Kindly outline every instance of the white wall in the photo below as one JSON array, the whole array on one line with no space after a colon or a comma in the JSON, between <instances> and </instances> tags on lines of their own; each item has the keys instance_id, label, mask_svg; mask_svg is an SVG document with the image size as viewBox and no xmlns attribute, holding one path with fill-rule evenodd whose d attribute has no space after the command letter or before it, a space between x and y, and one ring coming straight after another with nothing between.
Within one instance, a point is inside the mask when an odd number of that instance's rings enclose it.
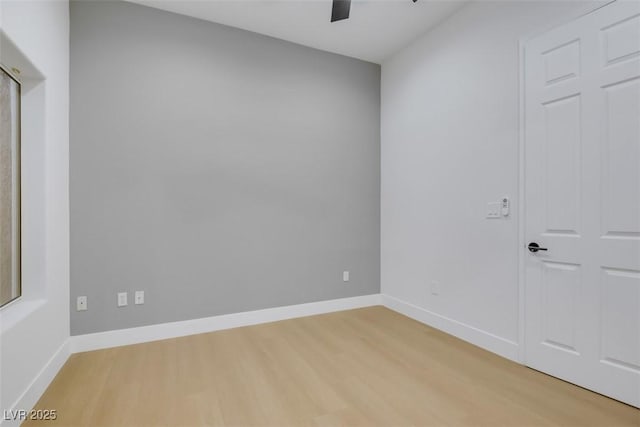
<instances>
[{"instance_id":1,"label":"white wall","mask_svg":"<svg viewBox=\"0 0 640 427\"><path fill-rule=\"evenodd\" d=\"M0 2L0 17L2 36L0 56L3 62L17 60L25 70L25 83L23 87L23 241L23 298L0 309L0 409L29 409L69 354L66 345L69 335L69 245L68 182L68 148L69 36L68 3L64 1L4 1Z\"/></svg>"},{"instance_id":2,"label":"white wall","mask_svg":"<svg viewBox=\"0 0 640 427\"><path fill-rule=\"evenodd\" d=\"M511 358L517 358L518 326L518 208L519 39L568 21L598 6L594 2L486 2L471 3L387 61L382 65L382 277L382 293L412 305L411 310L427 322ZM485 219L487 203L510 195L513 215L505 219ZM431 295L431 283L434 279L440 283L439 295Z\"/></svg>"}]
</instances>

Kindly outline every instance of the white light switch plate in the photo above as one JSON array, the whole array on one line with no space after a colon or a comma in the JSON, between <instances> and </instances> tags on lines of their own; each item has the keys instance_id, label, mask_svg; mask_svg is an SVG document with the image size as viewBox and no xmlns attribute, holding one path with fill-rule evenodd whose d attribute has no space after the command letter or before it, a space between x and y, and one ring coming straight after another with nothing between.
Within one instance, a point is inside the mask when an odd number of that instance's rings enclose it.
<instances>
[{"instance_id":1,"label":"white light switch plate","mask_svg":"<svg viewBox=\"0 0 640 427\"><path fill-rule=\"evenodd\" d=\"M87 309L87 297L85 296L80 296L78 297L77 298L77 311L86 311Z\"/></svg>"},{"instance_id":2,"label":"white light switch plate","mask_svg":"<svg viewBox=\"0 0 640 427\"><path fill-rule=\"evenodd\" d=\"M506 197L503 197L501 204L501 214L506 217L507 216L509 216L510 212L510 202L509 198L505 196Z\"/></svg>"},{"instance_id":3,"label":"white light switch plate","mask_svg":"<svg viewBox=\"0 0 640 427\"><path fill-rule=\"evenodd\" d=\"M349 271L343 271L343 280L344 282L348 282L350 279L350 275Z\"/></svg>"}]
</instances>

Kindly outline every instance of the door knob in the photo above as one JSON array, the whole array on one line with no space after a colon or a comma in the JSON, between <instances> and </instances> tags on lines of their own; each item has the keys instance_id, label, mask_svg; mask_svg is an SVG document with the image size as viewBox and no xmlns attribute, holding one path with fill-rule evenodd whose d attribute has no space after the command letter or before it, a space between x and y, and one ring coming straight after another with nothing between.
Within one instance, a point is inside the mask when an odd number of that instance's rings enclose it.
<instances>
[{"instance_id":1,"label":"door knob","mask_svg":"<svg viewBox=\"0 0 640 427\"><path fill-rule=\"evenodd\" d=\"M530 252L535 253L539 251L546 251L549 249L541 247L540 247L538 243L534 242L532 242L528 244L528 247L527 247Z\"/></svg>"}]
</instances>

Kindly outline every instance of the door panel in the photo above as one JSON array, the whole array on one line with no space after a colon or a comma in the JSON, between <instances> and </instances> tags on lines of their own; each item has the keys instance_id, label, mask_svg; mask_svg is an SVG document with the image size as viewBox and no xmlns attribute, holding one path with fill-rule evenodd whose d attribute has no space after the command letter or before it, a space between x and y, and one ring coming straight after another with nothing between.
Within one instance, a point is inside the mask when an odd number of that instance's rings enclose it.
<instances>
[{"instance_id":1,"label":"door panel","mask_svg":"<svg viewBox=\"0 0 640 427\"><path fill-rule=\"evenodd\" d=\"M580 108L580 95L574 95L545 103L546 133L545 143L546 159L545 189L546 197L546 226L547 232L578 233L580 221L580 196L580 166L579 162L580 152L581 115Z\"/></svg>"},{"instance_id":2,"label":"door panel","mask_svg":"<svg viewBox=\"0 0 640 427\"><path fill-rule=\"evenodd\" d=\"M603 47L604 57L606 61L604 65L611 65L623 61L636 59L640 54L640 15L634 15L625 18L621 21L610 24L602 28Z\"/></svg>"},{"instance_id":3,"label":"door panel","mask_svg":"<svg viewBox=\"0 0 640 427\"><path fill-rule=\"evenodd\" d=\"M602 303L601 311L602 315L601 340L601 361L611 364L618 368L629 369L640 374L640 346L627 345L637 340L640 333L640 273L631 271L608 269L603 269L602 281L601 281Z\"/></svg>"},{"instance_id":4,"label":"door panel","mask_svg":"<svg viewBox=\"0 0 640 427\"><path fill-rule=\"evenodd\" d=\"M546 71L546 84L547 86L578 77L580 73L580 40L573 40L569 42L553 48L543 53Z\"/></svg>"},{"instance_id":5,"label":"door panel","mask_svg":"<svg viewBox=\"0 0 640 427\"><path fill-rule=\"evenodd\" d=\"M581 282L580 273L580 266L573 264L550 262L543 262L543 292L542 317L544 324L543 344L557 349L579 355L579 346L576 340L576 333L577 329L576 320L577 299L579 295Z\"/></svg>"},{"instance_id":6,"label":"door panel","mask_svg":"<svg viewBox=\"0 0 640 427\"><path fill-rule=\"evenodd\" d=\"M603 89L605 93L605 136L603 140L603 196L602 200L603 222L603 234L613 236L640 237L640 206L637 202L640 198L640 170L638 166L640 158L640 78L613 84Z\"/></svg>"},{"instance_id":7,"label":"door panel","mask_svg":"<svg viewBox=\"0 0 640 427\"><path fill-rule=\"evenodd\" d=\"M640 407L640 2L617 1L562 27L557 28L529 41L525 49L525 223L527 243L534 241L547 248L546 252L528 253L525 265L525 304L526 362L531 367Z\"/></svg>"}]
</instances>

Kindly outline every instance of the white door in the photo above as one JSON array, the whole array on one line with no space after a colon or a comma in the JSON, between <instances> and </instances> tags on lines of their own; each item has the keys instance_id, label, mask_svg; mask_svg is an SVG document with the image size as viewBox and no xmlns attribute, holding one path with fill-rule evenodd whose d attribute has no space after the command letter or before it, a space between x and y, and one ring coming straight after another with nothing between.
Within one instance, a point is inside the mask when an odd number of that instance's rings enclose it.
<instances>
[{"instance_id":1,"label":"white door","mask_svg":"<svg viewBox=\"0 0 640 427\"><path fill-rule=\"evenodd\" d=\"M525 44L525 244L534 242L547 251L525 252L526 364L534 368L640 408L640 2L619 0L572 22L533 39Z\"/></svg>"}]
</instances>

